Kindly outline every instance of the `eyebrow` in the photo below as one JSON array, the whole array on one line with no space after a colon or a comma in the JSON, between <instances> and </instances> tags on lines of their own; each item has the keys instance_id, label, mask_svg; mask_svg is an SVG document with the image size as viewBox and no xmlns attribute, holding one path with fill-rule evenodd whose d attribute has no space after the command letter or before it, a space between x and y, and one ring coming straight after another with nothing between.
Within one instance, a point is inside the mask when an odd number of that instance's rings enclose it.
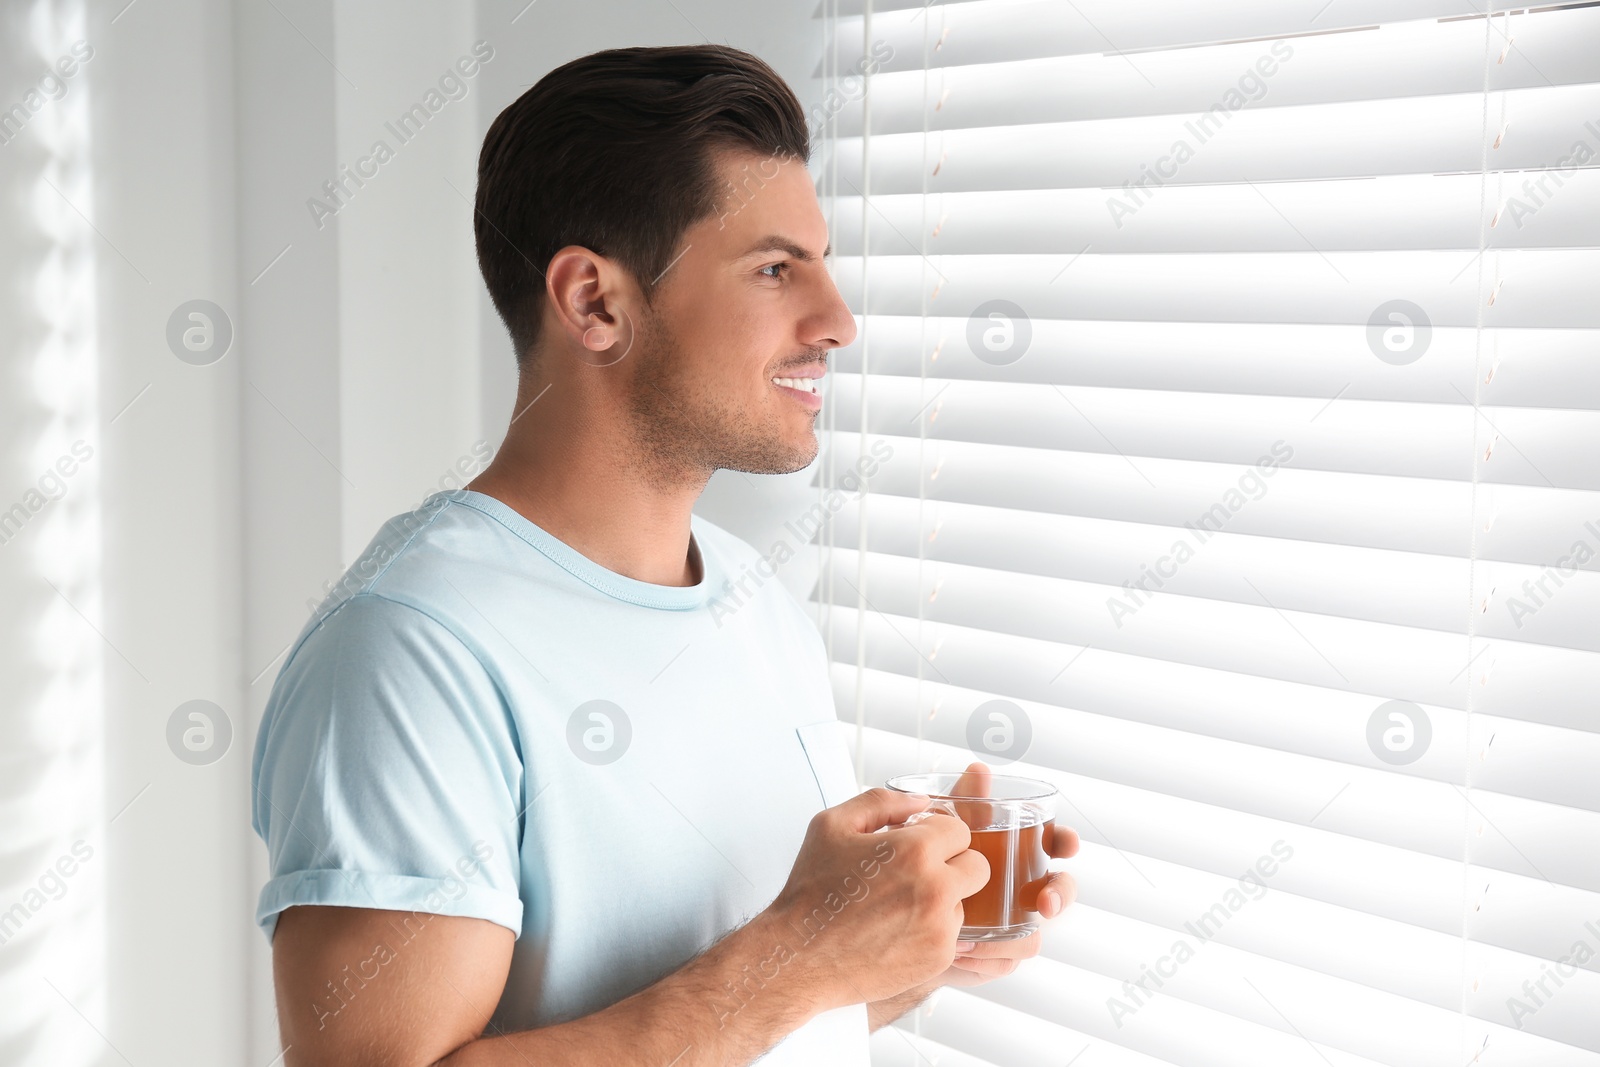
<instances>
[{"instance_id":1,"label":"eyebrow","mask_svg":"<svg viewBox=\"0 0 1600 1067\"><path fill-rule=\"evenodd\" d=\"M742 261L762 253L781 251L802 262L812 262L817 258L811 252L792 240L781 235L773 234L762 238L737 258ZM831 256L831 242L823 251L822 257Z\"/></svg>"}]
</instances>

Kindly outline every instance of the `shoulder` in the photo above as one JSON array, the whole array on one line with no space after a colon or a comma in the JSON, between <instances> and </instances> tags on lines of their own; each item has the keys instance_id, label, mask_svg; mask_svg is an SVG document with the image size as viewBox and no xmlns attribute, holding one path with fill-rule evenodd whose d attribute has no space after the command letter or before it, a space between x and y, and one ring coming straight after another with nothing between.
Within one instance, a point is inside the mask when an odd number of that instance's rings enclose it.
<instances>
[{"instance_id":1,"label":"shoulder","mask_svg":"<svg viewBox=\"0 0 1600 1067\"><path fill-rule=\"evenodd\" d=\"M454 623L454 613L448 610L451 585L467 581L466 574L496 560L497 525L480 513L459 503L451 492L433 493L416 507L387 519L352 563L327 590L290 647L282 665L285 673L306 647L329 646L369 654L405 643L407 635L447 649L453 643L470 649L474 642Z\"/></svg>"}]
</instances>

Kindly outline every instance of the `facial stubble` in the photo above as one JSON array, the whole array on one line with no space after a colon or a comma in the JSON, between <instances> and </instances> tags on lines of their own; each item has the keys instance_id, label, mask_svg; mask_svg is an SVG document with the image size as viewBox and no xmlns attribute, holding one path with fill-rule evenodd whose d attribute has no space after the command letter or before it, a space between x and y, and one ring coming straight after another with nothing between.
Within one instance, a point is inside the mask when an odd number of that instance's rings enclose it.
<instances>
[{"instance_id":1,"label":"facial stubble","mask_svg":"<svg viewBox=\"0 0 1600 1067\"><path fill-rule=\"evenodd\" d=\"M702 486L717 468L756 474L785 474L803 469L815 458L818 446L814 432L807 432L798 445L786 437L787 414L767 406L753 411L722 381L697 379L669 327L654 312L642 312L628 394L630 451L652 483L666 487L694 481ZM783 397L773 397L779 403L788 403Z\"/></svg>"}]
</instances>

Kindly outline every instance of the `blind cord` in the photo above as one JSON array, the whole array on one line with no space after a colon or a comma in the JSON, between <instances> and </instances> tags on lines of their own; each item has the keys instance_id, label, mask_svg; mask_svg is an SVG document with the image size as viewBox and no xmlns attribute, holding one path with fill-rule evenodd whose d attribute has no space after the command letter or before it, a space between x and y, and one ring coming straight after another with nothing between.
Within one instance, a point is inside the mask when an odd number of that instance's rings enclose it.
<instances>
[{"instance_id":1,"label":"blind cord","mask_svg":"<svg viewBox=\"0 0 1600 1067\"><path fill-rule=\"evenodd\" d=\"M1481 147L1480 209L1477 281L1474 294L1475 312L1471 447L1472 451L1468 514L1469 532L1466 644L1467 665L1462 746L1463 762L1462 869L1461 974L1459 1016L1463 1062L1475 1063L1489 1043L1487 1033L1479 1049L1470 1049L1469 1027L1469 912L1471 859L1472 719L1475 686L1471 667L1478 612L1477 600L1479 483L1481 461L1479 442L1483 333L1485 313L1484 266L1487 255L1487 205L1490 141L1489 105L1494 9L1490 0L1485 21Z\"/></svg>"},{"instance_id":2,"label":"blind cord","mask_svg":"<svg viewBox=\"0 0 1600 1067\"><path fill-rule=\"evenodd\" d=\"M867 462L869 345L870 335L869 286L869 243L871 115L870 106L871 64L862 63L862 113L863 129L861 205L861 365L859 379L858 469L865 471ZM867 596L866 592L868 509L870 490L867 480L862 478L857 515L857 552L856 679L855 702L857 779L864 780L864 756L865 670ZM870 55L873 0L865 0L861 56Z\"/></svg>"}]
</instances>

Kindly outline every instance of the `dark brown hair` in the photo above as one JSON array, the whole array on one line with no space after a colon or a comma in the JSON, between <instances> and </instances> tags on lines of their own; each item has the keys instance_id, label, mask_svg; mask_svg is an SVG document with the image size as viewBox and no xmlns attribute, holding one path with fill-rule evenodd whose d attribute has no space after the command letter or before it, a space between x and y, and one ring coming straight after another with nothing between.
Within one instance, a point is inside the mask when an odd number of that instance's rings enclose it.
<instances>
[{"instance_id":1,"label":"dark brown hair","mask_svg":"<svg viewBox=\"0 0 1600 1067\"><path fill-rule=\"evenodd\" d=\"M520 367L530 357L538 339L546 267L557 250L579 244L620 263L637 278L647 298L670 263L685 229L716 212L719 201L714 150L740 148L809 162L810 144L804 113L792 90L762 59L726 45L706 45L606 49L554 68L497 116L487 133L479 158L474 227L479 265L495 307L506 324Z\"/></svg>"}]
</instances>

